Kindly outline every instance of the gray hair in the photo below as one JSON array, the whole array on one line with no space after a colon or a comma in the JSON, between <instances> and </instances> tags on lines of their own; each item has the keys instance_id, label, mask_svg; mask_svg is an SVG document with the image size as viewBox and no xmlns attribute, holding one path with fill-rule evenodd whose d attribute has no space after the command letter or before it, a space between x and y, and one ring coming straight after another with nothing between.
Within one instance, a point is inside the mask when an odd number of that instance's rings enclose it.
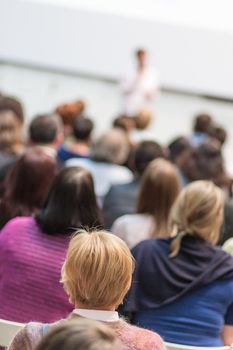
<instances>
[{"instance_id":1,"label":"gray hair","mask_svg":"<svg viewBox=\"0 0 233 350\"><path fill-rule=\"evenodd\" d=\"M117 164L123 164L126 160L128 156L130 148L129 147L129 142L127 136L124 131L114 128L104 134L100 137L92 144L91 151L91 155L94 160L99 161Z\"/></svg>"}]
</instances>

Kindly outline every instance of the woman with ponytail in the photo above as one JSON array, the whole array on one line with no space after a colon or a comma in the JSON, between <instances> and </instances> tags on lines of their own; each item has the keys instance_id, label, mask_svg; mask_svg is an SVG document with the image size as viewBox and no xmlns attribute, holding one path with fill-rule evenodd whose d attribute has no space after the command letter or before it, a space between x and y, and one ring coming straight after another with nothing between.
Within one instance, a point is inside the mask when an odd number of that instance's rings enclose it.
<instances>
[{"instance_id":1,"label":"woman with ponytail","mask_svg":"<svg viewBox=\"0 0 233 350\"><path fill-rule=\"evenodd\" d=\"M125 304L125 310L133 315L132 319L134 323L157 332L168 342L197 346L216 346L229 345L233 343L233 258L220 248L215 246L219 239L219 234L223 216L223 206L224 200L222 191L211 182L207 181L196 181L184 188L173 205L170 216L170 221L172 229L171 238L167 239L156 239L144 241L137 245L132 251L136 264L133 283Z\"/></svg>"}]
</instances>

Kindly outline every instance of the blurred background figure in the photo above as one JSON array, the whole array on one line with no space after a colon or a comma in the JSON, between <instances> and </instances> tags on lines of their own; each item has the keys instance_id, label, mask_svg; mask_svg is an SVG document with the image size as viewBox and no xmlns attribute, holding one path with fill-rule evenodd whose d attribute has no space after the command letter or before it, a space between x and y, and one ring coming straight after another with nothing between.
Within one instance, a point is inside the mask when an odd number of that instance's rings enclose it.
<instances>
[{"instance_id":1,"label":"blurred background figure","mask_svg":"<svg viewBox=\"0 0 233 350\"><path fill-rule=\"evenodd\" d=\"M115 332L111 328L104 324L97 321L87 319L83 318L78 319L80 320L64 322L57 326L52 329L41 341L38 345L35 350L123 350L122 344L117 338ZM18 349L23 349L20 344L16 344Z\"/></svg>"},{"instance_id":2,"label":"blurred background figure","mask_svg":"<svg viewBox=\"0 0 233 350\"><path fill-rule=\"evenodd\" d=\"M30 216L37 213L42 206L57 172L56 160L39 149L32 148L25 151L25 153L17 160L9 171L4 182L2 190L3 194L0 203L0 229L12 218L22 216Z\"/></svg>"},{"instance_id":3,"label":"blurred background figure","mask_svg":"<svg viewBox=\"0 0 233 350\"><path fill-rule=\"evenodd\" d=\"M170 226L168 221L171 208L179 192L179 180L176 169L170 162L164 159L154 159L147 167L142 177L140 185L138 197L136 203L134 214L124 215L118 218L113 224L111 231L125 241L128 246L132 248L140 242L146 239L155 238L167 237L170 230Z\"/></svg>"},{"instance_id":4,"label":"blurred background figure","mask_svg":"<svg viewBox=\"0 0 233 350\"><path fill-rule=\"evenodd\" d=\"M109 190L104 199L103 208L103 213L104 217L105 227L109 229L112 225L115 220L119 217L126 214L131 214L135 212L136 202L140 186L141 179L143 174L149 163L153 160L157 158L166 158L166 150L158 143L154 141L142 141L134 147L130 156L129 164L134 174L134 178L132 181L120 184L116 184L111 186Z\"/></svg>"},{"instance_id":5,"label":"blurred background figure","mask_svg":"<svg viewBox=\"0 0 233 350\"><path fill-rule=\"evenodd\" d=\"M123 113L129 116L135 116L143 110L145 109L152 110L152 104L158 92L159 87L159 83L158 74L155 68L148 65L148 55L147 51L143 48L139 48L135 53L136 64L134 69L127 75L126 75L121 84L121 86L123 97Z\"/></svg>"},{"instance_id":6,"label":"blurred background figure","mask_svg":"<svg viewBox=\"0 0 233 350\"><path fill-rule=\"evenodd\" d=\"M36 116L32 120L29 126L29 145L39 148L46 153L52 157L57 159L57 150L59 146L63 140L64 136L63 125L61 118L58 114L53 113L51 114L47 114Z\"/></svg>"},{"instance_id":7,"label":"blurred background figure","mask_svg":"<svg viewBox=\"0 0 233 350\"><path fill-rule=\"evenodd\" d=\"M90 159L73 158L66 162L66 166L82 166L90 171L94 180L96 194L100 205L102 206L104 197L112 185L132 181L133 175L131 171L123 165L127 160L129 155L130 147L126 133L118 128L113 128L94 140L91 146Z\"/></svg>"},{"instance_id":8,"label":"blurred background figure","mask_svg":"<svg viewBox=\"0 0 233 350\"><path fill-rule=\"evenodd\" d=\"M86 107L86 105L84 101L83 100L79 100L74 102L69 102L61 104L55 108L55 112L61 117L64 125L64 132L65 136L70 135L72 132L72 126L75 118L81 115L84 111Z\"/></svg>"},{"instance_id":9,"label":"blurred background figure","mask_svg":"<svg viewBox=\"0 0 233 350\"><path fill-rule=\"evenodd\" d=\"M90 154L90 149L91 137L94 126L94 123L90 119L82 117L76 117L73 122L72 127L72 132L70 136L64 142L59 148L58 153L58 158L60 162L64 162L72 158L89 158Z\"/></svg>"}]
</instances>

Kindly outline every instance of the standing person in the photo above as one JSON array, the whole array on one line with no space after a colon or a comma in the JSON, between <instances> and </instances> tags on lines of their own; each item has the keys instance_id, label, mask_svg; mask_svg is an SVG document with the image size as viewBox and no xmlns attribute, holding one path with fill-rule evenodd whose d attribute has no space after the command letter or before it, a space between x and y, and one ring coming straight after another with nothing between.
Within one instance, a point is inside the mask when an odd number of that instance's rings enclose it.
<instances>
[{"instance_id":1,"label":"standing person","mask_svg":"<svg viewBox=\"0 0 233 350\"><path fill-rule=\"evenodd\" d=\"M131 73L126 76L121 85L121 87L124 99L124 104L123 111L126 115L131 116L135 116L142 111L151 110L151 105L158 91L159 87L159 83L158 74L154 67L149 66L147 63L147 53L145 49L140 48L136 51L135 55L136 59L136 67Z\"/></svg>"}]
</instances>

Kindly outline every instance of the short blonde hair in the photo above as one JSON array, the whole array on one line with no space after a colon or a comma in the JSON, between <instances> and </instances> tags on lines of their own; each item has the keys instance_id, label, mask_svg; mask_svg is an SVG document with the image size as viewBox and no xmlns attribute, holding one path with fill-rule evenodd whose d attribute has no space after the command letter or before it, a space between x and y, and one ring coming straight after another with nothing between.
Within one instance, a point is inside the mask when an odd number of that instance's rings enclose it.
<instances>
[{"instance_id":1,"label":"short blonde hair","mask_svg":"<svg viewBox=\"0 0 233 350\"><path fill-rule=\"evenodd\" d=\"M117 306L122 302L124 297L131 285L132 275L134 264L133 258L128 247L121 239L114 235L105 231L94 231L90 232L83 230L76 233L71 240L68 249L66 258L62 270L62 282L66 291L70 297L70 301L76 305L82 305L88 308L101 308Z\"/></svg>"},{"instance_id":2,"label":"short blonde hair","mask_svg":"<svg viewBox=\"0 0 233 350\"><path fill-rule=\"evenodd\" d=\"M224 199L222 190L209 181L194 181L183 189L172 207L170 219L172 226L175 226L179 234L173 240L171 246L171 257L175 257L179 253L182 235L191 235L199 237L214 244L216 244L219 238L220 229L223 219L223 209Z\"/></svg>"}]
</instances>

